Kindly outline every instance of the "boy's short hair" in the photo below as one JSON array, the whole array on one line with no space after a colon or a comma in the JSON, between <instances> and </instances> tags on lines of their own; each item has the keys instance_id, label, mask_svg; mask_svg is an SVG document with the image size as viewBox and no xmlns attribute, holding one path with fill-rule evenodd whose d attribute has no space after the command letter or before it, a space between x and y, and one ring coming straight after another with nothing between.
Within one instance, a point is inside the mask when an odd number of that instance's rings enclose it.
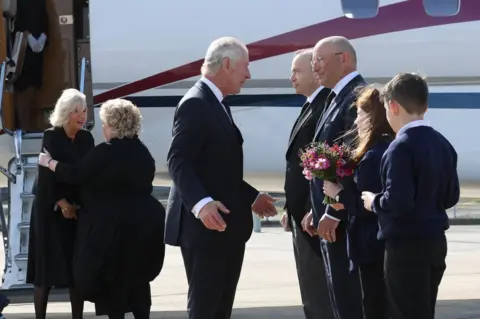
<instances>
[{"instance_id":1,"label":"boy's short hair","mask_svg":"<svg viewBox=\"0 0 480 319\"><path fill-rule=\"evenodd\" d=\"M382 97L384 101L395 101L403 107L407 113L412 114L421 115L425 113L428 107L428 102L429 92L427 83L423 77L414 73L399 73L383 87Z\"/></svg>"}]
</instances>

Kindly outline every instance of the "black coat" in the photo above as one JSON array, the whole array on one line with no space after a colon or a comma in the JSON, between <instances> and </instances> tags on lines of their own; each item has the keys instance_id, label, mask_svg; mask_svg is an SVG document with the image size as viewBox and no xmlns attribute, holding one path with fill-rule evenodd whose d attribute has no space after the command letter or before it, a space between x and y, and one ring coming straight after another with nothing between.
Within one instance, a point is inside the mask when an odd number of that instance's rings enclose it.
<instances>
[{"instance_id":1,"label":"black coat","mask_svg":"<svg viewBox=\"0 0 480 319\"><path fill-rule=\"evenodd\" d=\"M132 287L152 281L158 276L163 266L165 251L165 246L163 242L165 223L165 210L159 201L152 196L152 183L156 172L155 162L148 149L136 136L132 139L115 139L98 145L76 165L58 163L55 174L57 178L69 183L81 185L83 210L78 220L78 234L75 250L74 277L76 286L86 299L96 303L98 314L104 314L114 307L126 312L130 311L131 304L120 305L124 295L130 294Z\"/></svg>"},{"instance_id":2,"label":"black coat","mask_svg":"<svg viewBox=\"0 0 480 319\"><path fill-rule=\"evenodd\" d=\"M65 219L56 205L58 201L64 198L72 204L82 205L79 187L56 180L54 173L47 168L39 166L33 192L35 197L31 214L28 259L27 282L39 286L47 286L66 287L72 285L72 263L74 244L76 233L77 221L73 219ZM66 134L63 128L48 128L44 133L41 149L46 148L54 158L64 163L75 163L87 154L94 146L94 140L90 132L86 130L79 131L73 141Z\"/></svg>"}]
</instances>

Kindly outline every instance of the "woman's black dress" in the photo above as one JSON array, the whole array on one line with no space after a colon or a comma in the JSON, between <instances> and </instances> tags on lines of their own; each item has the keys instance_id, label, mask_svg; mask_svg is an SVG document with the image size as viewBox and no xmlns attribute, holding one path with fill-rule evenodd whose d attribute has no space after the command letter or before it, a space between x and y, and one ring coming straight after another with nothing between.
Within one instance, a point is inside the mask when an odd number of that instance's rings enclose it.
<instances>
[{"instance_id":1,"label":"woman's black dress","mask_svg":"<svg viewBox=\"0 0 480 319\"><path fill-rule=\"evenodd\" d=\"M64 197L69 203L81 205L80 192L79 187L56 181L54 173L47 168L39 166L34 190L35 196L31 214L28 258L27 283L33 284L40 287L69 287L72 283L72 262L77 220L64 218L60 209L56 207L56 203ZM66 134L63 128L49 128L44 132L42 147L48 150L52 157L67 163L75 163L83 157L94 148L94 139L90 132L85 130L79 131L73 141Z\"/></svg>"},{"instance_id":2,"label":"woman's black dress","mask_svg":"<svg viewBox=\"0 0 480 319\"><path fill-rule=\"evenodd\" d=\"M76 289L82 294L84 299L95 303L97 315L116 314L138 311L148 312L151 304L150 283L158 276L163 266L165 247L164 241L165 211L160 202L152 196L152 183L155 176L155 162L148 149L136 136L132 139L114 139L96 146L92 151L75 165L59 162L56 168L55 177L63 181L81 185L83 210L78 220L78 230L74 261L74 277Z\"/></svg>"}]
</instances>

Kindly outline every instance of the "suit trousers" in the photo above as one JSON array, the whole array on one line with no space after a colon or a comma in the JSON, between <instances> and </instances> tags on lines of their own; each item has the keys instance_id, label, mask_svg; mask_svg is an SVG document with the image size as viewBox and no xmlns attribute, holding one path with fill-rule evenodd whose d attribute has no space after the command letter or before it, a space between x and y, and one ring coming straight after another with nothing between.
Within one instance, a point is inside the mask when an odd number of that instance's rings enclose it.
<instances>
[{"instance_id":1,"label":"suit trousers","mask_svg":"<svg viewBox=\"0 0 480 319\"><path fill-rule=\"evenodd\" d=\"M389 303L389 307L392 319L434 319L436 302L439 287L446 269L447 241L445 235L439 238L411 240L392 243L386 240L385 257L385 276Z\"/></svg>"},{"instance_id":2,"label":"suit trousers","mask_svg":"<svg viewBox=\"0 0 480 319\"><path fill-rule=\"evenodd\" d=\"M359 270L362 291L363 303L364 319L390 319L389 313L387 309L387 303L386 290L384 276L384 263L383 258L381 259L364 264L358 266Z\"/></svg>"},{"instance_id":3,"label":"suit trousers","mask_svg":"<svg viewBox=\"0 0 480 319\"><path fill-rule=\"evenodd\" d=\"M332 306L334 314L336 319L363 319L362 295L359 275L357 271L350 272L350 261L347 252L347 240L346 231L343 221L338 226L336 233L336 241L331 243L321 239L320 240L325 267Z\"/></svg>"},{"instance_id":4,"label":"suit trousers","mask_svg":"<svg viewBox=\"0 0 480 319\"><path fill-rule=\"evenodd\" d=\"M245 246L233 247L227 250L205 250L192 248L180 247L184 261L189 288L188 291L188 303L187 307L188 315L188 319L229 319L231 315L238 282L240 276L244 257Z\"/></svg>"},{"instance_id":5,"label":"suit trousers","mask_svg":"<svg viewBox=\"0 0 480 319\"><path fill-rule=\"evenodd\" d=\"M333 315L329 294L324 265L322 256L315 252L308 241L302 228L295 221L292 217L290 217L292 228L293 245L297 271L304 313L306 319L336 319Z\"/></svg>"}]
</instances>

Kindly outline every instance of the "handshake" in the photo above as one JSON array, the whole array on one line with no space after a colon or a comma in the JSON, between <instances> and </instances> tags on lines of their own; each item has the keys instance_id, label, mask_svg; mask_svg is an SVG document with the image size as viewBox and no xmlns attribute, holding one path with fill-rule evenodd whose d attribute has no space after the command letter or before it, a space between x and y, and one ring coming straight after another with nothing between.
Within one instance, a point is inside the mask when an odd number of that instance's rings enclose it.
<instances>
[{"instance_id":1,"label":"handshake","mask_svg":"<svg viewBox=\"0 0 480 319\"><path fill-rule=\"evenodd\" d=\"M33 52L38 53L43 51L46 41L47 38L45 34L43 32L38 39L34 39L36 38L31 34L29 34L27 38L28 42L28 44Z\"/></svg>"}]
</instances>

